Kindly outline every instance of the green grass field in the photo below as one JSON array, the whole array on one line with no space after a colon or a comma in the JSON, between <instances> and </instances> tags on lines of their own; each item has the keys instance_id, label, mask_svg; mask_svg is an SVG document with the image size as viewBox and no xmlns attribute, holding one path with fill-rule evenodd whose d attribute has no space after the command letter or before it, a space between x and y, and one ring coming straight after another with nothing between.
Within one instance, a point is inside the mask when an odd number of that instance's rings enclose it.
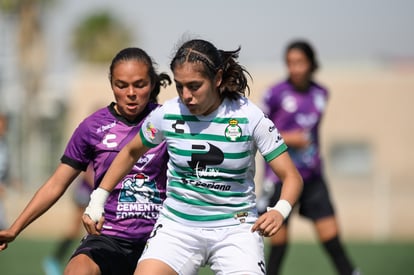
<instances>
[{"instance_id":1,"label":"green grass field","mask_svg":"<svg viewBox=\"0 0 414 275\"><path fill-rule=\"evenodd\" d=\"M364 275L405 275L414 274L414 242L375 243L353 242L347 244L347 249L354 261L360 268ZM42 270L42 259L52 251L55 243L53 241L37 240L19 239L10 244L7 250L0 252L0 275L39 275L44 274ZM283 269L285 275L324 275L335 274L330 262L319 245L314 243L292 243L289 250ZM207 267L200 271L199 275L208 275L213 274Z\"/></svg>"}]
</instances>

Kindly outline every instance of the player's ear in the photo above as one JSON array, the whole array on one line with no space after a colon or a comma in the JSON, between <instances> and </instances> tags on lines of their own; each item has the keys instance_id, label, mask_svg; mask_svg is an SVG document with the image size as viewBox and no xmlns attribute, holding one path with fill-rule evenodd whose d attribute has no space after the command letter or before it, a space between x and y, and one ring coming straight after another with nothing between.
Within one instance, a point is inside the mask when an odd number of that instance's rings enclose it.
<instances>
[{"instance_id":1,"label":"player's ear","mask_svg":"<svg viewBox=\"0 0 414 275\"><path fill-rule=\"evenodd\" d=\"M221 68L216 74L215 79L215 87L218 88L221 84L222 83L223 71Z\"/></svg>"}]
</instances>

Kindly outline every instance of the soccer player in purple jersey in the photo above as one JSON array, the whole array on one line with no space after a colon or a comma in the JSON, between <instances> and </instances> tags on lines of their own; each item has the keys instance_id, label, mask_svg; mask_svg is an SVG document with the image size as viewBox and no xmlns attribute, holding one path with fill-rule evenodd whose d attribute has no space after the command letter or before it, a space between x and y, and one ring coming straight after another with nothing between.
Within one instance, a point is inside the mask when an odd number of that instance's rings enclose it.
<instances>
[{"instance_id":1,"label":"soccer player in purple jersey","mask_svg":"<svg viewBox=\"0 0 414 275\"><path fill-rule=\"evenodd\" d=\"M274 85L266 93L264 99L264 111L276 125L288 147L288 151L304 181L304 188L298 203L300 215L312 220L320 241L333 262L338 273L342 275L359 274L347 256L339 237L339 229L333 206L324 177L319 145L319 126L324 113L325 107L328 97L328 90L313 80L313 74L317 70L318 65L313 48L308 42L299 40L289 44L285 52L285 59L288 71L288 79ZM287 246L288 240L288 232L287 228L289 219L286 219L283 226L271 239L271 248L267 266L268 275L278 275ZM273 204L279 199L282 183L266 164L262 198L270 198L266 200L258 200L258 208L265 212L266 206Z\"/></svg>"},{"instance_id":2,"label":"soccer player in purple jersey","mask_svg":"<svg viewBox=\"0 0 414 275\"><path fill-rule=\"evenodd\" d=\"M73 134L55 172L36 193L30 202L9 229L0 232L0 250L6 249L9 242L13 241L26 227L50 208L64 193L80 172L85 170L90 162L93 166L95 187L99 185L113 159L118 153L139 131L144 118L153 110L160 106L156 103L161 87L171 84L171 78L166 74L156 72L152 60L145 51L138 48L127 48L120 51L111 62L109 73L109 79L116 101L97 111L82 121ZM65 270L64 274L132 274L155 222L162 202L165 198L166 180L166 169L168 157L165 142L153 148L136 161L132 169L118 183L106 202L103 227L98 229L97 235L87 235L74 253Z\"/></svg>"}]
</instances>

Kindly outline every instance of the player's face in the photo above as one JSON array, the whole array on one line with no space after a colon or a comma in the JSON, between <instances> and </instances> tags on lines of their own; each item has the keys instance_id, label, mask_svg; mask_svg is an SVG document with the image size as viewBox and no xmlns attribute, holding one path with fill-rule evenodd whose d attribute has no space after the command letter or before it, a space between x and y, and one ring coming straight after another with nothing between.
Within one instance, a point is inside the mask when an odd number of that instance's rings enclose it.
<instances>
[{"instance_id":1,"label":"player's face","mask_svg":"<svg viewBox=\"0 0 414 275\"><path fill-rule=\"evenodd\" d=\"M148 66L140 61L134 60L129 60L127 61L122 61L116 64L113 70L112 77L112 81L111 85L113 90L116 102L115 108L119 114L131 121L135 119L144 109L149 101L150 95L153 87L148 71Z\"/></svg>"},{"instance_id":2,"label":"player's face","mask_svg":"<svg viewBox=\"0 0 414 275\"><path fill-rule=\"evenodd\" d=\"M301 50L295 49L290 49L286 56L286 60L289 76L291 80L295 86L301 87L305 85L309 82L311 75L311 64L306 56Z\"/></svg>"},{"instance_id":3,"label":"player's face","mask_svg":"<svg viewBox=\"0 0 414 275\"><path fill-rule=\"evenodd\" d=\"M218 108L221 103L221 100L217 89L221 81L221 72L219 72L213 81L201 73L203 69L203 64L186 62L176 66L173 72L177 91L181 100L187 107L190 112L195 115L208 115Z\"/></svg>"}]
</instances>

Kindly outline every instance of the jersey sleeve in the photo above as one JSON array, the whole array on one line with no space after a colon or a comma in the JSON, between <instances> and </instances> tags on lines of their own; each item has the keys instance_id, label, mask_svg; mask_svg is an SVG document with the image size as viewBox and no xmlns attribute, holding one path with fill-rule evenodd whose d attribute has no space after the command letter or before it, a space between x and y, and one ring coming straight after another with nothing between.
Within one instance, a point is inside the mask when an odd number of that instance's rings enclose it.
<instances>
[{"instance_id":1,"label":"jersey sleeve","mask_svg":"<svg viewBox=\"0 0 414 275\"><path fill-rule=\"evenodd\" d=\"M150 148L156 147L159 144L164 140L164 135L162 129L163 117L164 111L163 113L164 107L162 106L153 111L148 115L144 121L139 133L141 138L144 145Z\"/></svg>"},{"instance_id":2,"label":"jersey sleeve","mask_svg":"<svg viewBox=\"0 0 414 275\"><path fill-rule=\"evenodd\" d=\"M287 146L284 141L275 125L268 117L263 115L263 116L259 121L253 133L259 151L263 156L266 162L269 162L287 150Z\"/></svg>"},{"instance_id":3,"label":"jersey sleeve","mask_svg":"<svg viewBox=\"0 0 414 275\"><path fill-rule=\"evenodd\" d=\"M67 164L72 167L80 170L85 171L88 165L91 160L91 154L89 138L90 136L88 129L87 123L84 121L76 128L69 141L66 147L63 155L61 158L61 162Z\"/></svg>"}]
</instances>

